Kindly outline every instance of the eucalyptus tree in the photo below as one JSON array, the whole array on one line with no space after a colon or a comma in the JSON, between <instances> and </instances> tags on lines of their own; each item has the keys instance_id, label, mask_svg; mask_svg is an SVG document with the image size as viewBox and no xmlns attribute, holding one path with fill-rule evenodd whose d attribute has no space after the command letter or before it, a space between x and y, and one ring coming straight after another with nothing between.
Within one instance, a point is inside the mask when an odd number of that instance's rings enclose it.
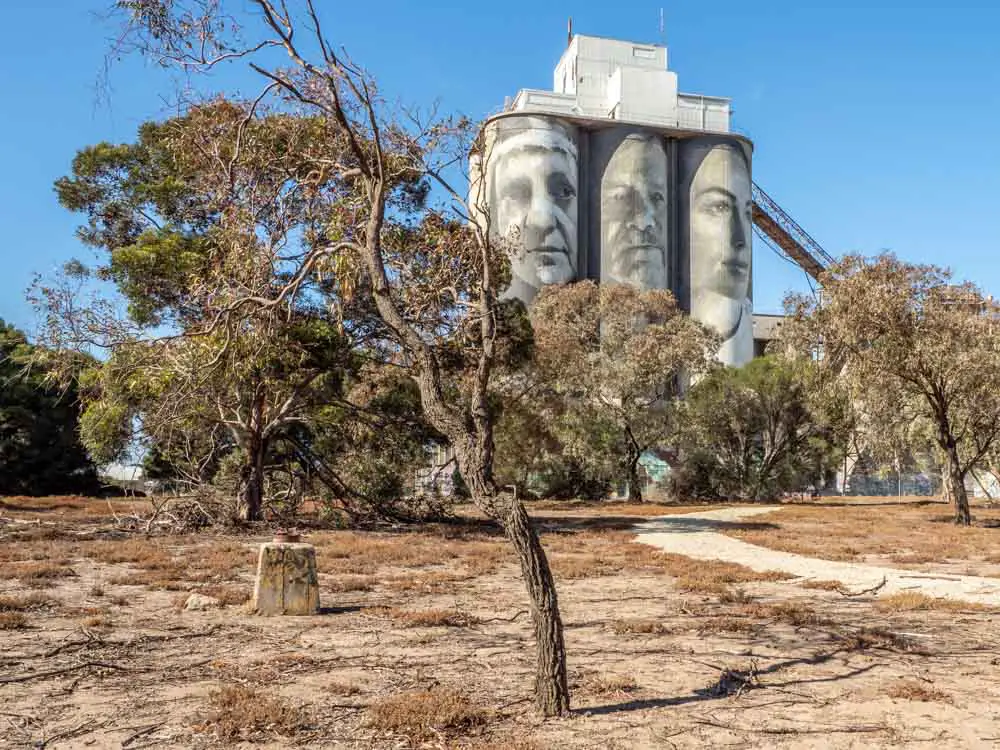
<instances>
[{"instance_id":1,"label":"eucalyptus tree","mask_svg":"<svg viewBox=\"0 0 1000 750\"><path fill-rule=\"evenodd\" d=\"M537 370L543 389L558 395L564 409L555 423L563 438L577 454L591 453L590 461L601 458L618 467L617 476L628 482L630 500L642 500L638 466L641 455L650 448L666 446L676 427L673 414L684 383L709 370L717 340L709 331L681 311L669 292L661 290L640 291L628 285L600 285L585 280L565 287L544 289L532 309Z\"/></svg>"},{"instance_id":2,"label":"eucalyptus tree","mask_svg":"<svg viewBox=\"0 0 1000 750\"><path fill-rule=\"evenodd\" d=\"M256 0L236 5L218 0L131 0L117 3L127 24L120 43L140 51L158 63L196 75L226 63L245 64L262 76L261 98L304 120L318 122L331 138L315 163L323 169L292 175L289 184L308 191L313 183L331 186L322 221L301 251L282 254L280 267L288 269L287 282L264 289L237 289L222 315L206 317L207 328L217 330L251 305L266 309L288 309L304 286L328 278L343 292L370 301L380 324L388 357L417 383L425 419L452 445L460 472L475 505L500 524L518 556L529 596L537 646L535 693L537 707L549 716L567 711L569 703L563 631L553 577L536 532L521 502L498 486L493 476L495 407L489 390L495 369L504 359L522 356L523 327L499 296L510 280L507 248L492 239L488 212L477 194L474 212L465 204L465 189L453 177L476 144L485 163L489 158L475 129L466 121L429 118L385 104L372 77L327 39L313 3L307 0L299 18L282 1ZM430 184L456 208L456 213L423 202ZM253 254L245 254L249 271L262 266ZM234 18L237 9L248 5L252 13ZM282 66L273 53L283 53L287 65Z\"/></svg>"},{"instance_id":3,"label":"eucalyptus tree","mask_svg":"<svg viewBox=\"0 0 1000 750\"><path fill-rule=\"evenodd\" d=\"M950 271L936 266L905 263L889 253L870 259L849 255L822 275L823 299L791 297L787 305L796 323L786 328L793 343L802 349L820 347L822 365L839 373L861 411L876 415L897 412L901 404L929 424L946 466L946 490L954 504L956 524L970 525L971 516L964 478L989 455L1000 437L1000 320L997 305L970 282L953 282Z\"/></svg>"},{"instance_id":4,"label":"eucalyptus tree","mask_svg":"<svg viewBox=\"0 0 1000 750\"><path fill-rule=\"evenodd\" d=\"M45 341L60 351L92 347L105 350L104 359L84 375L82 435L93 452L105 460L117 459L139 439L156 446L162 455L200 467L223 442L236 452L240 464L234 517L255 521L263 516L266 457L274 439L291 425L308 423L312 411L339 394L344 378L356 366L355 353L366 327L344 325L346 304L330 306L338 291L325 279L299 284L285 309L250 304L249 299L264 299L288 283L287 256L309 252L326 221L329 204L338 198L338 186L325 174L323 160L337 136L319 120L262 111L261 103L216 100L192 107L182 116L141 126L134 144L98 144L82 149L74 159L71 174L55 182L61 204L87 216L78 236L98 252L95 264L70 263L62 280L36 286L35 299L46 311ZM78 294L81 287L98 290L89 296Z\"/></svg>"}]
</instances>

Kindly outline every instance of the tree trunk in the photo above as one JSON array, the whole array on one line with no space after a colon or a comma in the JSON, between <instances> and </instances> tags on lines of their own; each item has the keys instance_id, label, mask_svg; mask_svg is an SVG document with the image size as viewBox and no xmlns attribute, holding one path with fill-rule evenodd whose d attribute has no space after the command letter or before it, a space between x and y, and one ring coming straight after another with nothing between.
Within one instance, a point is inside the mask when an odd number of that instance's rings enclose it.
<instances>
[{"instance_id":1,"label":"tree trunk","mask_svg":"<svg viewBox=\"0 0 1000 750\"><path fill-rule=\"evenodd\" d=\"M964 482L965 475L958 452L957 441L952 433L946 409L939 404L935 409L937 418L938 444L944 454L946 465L946 472L943 478L946 489L946 495L954 503L955 515L954 521L957 525L971 526L971 514Z\"/></svg>"},{"instance_id":2,"label":"tree trunk","mask_svg":"<svg viewBox=\"0 0 1000 750\"><path fill-rule=\"evenodd\" d=\"M947 475L946 480L949 493L954 504L956 524L967 526L971 525L971 514L960 461L954 441L952 441L946 446L947 468Z\"/></svg>"},{"instance_id":3,"label":"tree trunk","mask_svg":"<svg viewBox=\"0 0 1000 750\"><path fill-rule=\"evenodd\" d=\"M252 439L246 449L246 461L241 471L241 488L237 511L237 520L248 522L259 521L263 519L264 480L264 463L266 448L265 441L258 439Z\"/></svg>"},{"instance_id":4,"label":"tree trunk","mask_svg":"<svg viewBox=\"0 0 1000 750\"><path fill-rule=\"evenodd\" d=\"M625 433L627 450L628 501L638 503L643 501L639 472L639 460L641 456L641 452L637 443L630 429L626 427Z\"/></svg>"},{"instance_id":5,"label":"tree trunk","mask_svg":"<svg viewBox=\"0 0 1000 750\"><path fill-rule=\"evenodd\" d=\"M555 584L547 558L523 504L512 497L501 512L500 522L518 557L522 573L529 596L536 643L536 672L534 684L536 707L544 716L557 716L569 711L569 692L563 631Z\"/></svg>"},{"instance_id":6,"label":"tree trunk","mask_svg":"<svg viewBox=\"0 0 1000 750\"><path fill-rule=\"evenodd\" d=\"M522 503L513 495L497 492L488 467L488 459L482 460L474 448L467 451L456 450L456 457L475 505L499 523L517 555L529 598L536 643L536 671L534 687L536 706L544 716L559 716L569 711L569 693L563 630L554 579L545 553L538 536Z\"/></svg>"}]
</instances>

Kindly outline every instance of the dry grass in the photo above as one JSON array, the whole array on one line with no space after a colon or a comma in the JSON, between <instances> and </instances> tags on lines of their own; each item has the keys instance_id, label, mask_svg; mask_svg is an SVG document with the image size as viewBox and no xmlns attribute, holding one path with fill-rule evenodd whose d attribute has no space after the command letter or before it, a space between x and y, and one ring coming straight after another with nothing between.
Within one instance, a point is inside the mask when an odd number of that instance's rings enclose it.
<instances>
[{"instance_id":1,"label":"dry grass","mask_svg":"<svg viewBox=\"0 0 1000 750\"><path fill-rule=\"evenodd\" d=\"M251 593L247 587L224 585L210 585L198 589L197 593L212 597L216 599L223 605L242 605L249 601Z\"/></svg>"},{"instance_id":2,"label":"dry grass","mask_svg":"<svg viewBox=\"0 0 1000 750\"><path fill-rule=\"evenodd\" d=\"M456 538L448 537L448 528L430 527L423 533L390 534L370 532L366 533L343 531L312 534L308 540L317 547L317 561L320 569L335 575L347 574L372 575L382 568L414 568L452 563L458 561L475 566L479 570L491 569L508 557L504 541L476 534L469 534Z\"/></svg>"},{"instance_id":3,"label":"dry grass","mask_svg":"<svg viewBox=\"0 0 1000 750\"><path fill-rule=\"evenodd\" d=\"M993 564L1000 562L1000 534L996 529L980 525L969 528L957 526L951 521L951 508L942 502L918 504L837 506L809 505L786 505L775 513L756 517L756 522L736 524L718 529L731 536L769 548L832 560L862 561L868 556L879 556L896 565L918 565L956 560L983 562ZM1000 509L977 508L973 512L979 522L1000 522Z\"/></svg>"},{"instance_id":4,"label":"dry grass","mask_svg":"<svg viewBox=\"0 0 1000 750\"><path fill-rule=\"evenodd\" d=\"M189 584L200 580L195 576L189 575L180 567L170 571L140 571L112 577L109 581L112 585L133 586L142 586L152 590L183 591L189 589Z\"/></svg>"},{"instance_id":5,"label":"dry grass","mask_svg":"<svg viewBox=\"0 0 1000 750\"><path fill-rule=\"evenodd\" d=\"M618 635L646 634L651 635L661 635L668 634L672 632L670 628L660 621L651 619L625 619L623 620L616 620L611 626L611 631Z\"/></svg>"},{"instance_id":6,"label":"dry grass","mask_svg":"<svg viewBox=\"0 0 1000 750\"><path fill-rule=\"evenodd\" d=\"M360 686L352 682L344 682L334 680L323 687L325 691L337 696L348 697L360 694L364 692Z\"/></svg>"},{"instance_id":7,"label":"dry grass","mask_svg":"<svg viewBox=\"0 0 1000 750\"><path fill-rule=\"evenodd\" d=\"M720 634L731 633L751 634L761 629L760 625L744 617L728 615L706 617L698 622L697 631L700 635Z\"/></svg>"},{"instance_id":8,"label":"dry grass","mask_svg":"<svg viewBox=\"0 0 1000 750\"><path fill-rule=\"evenodd\" d=\"M237 580L242 573L248 573L255 569L258 551L256 547L236 541L213 540L210 544L188 544L183 550L184 559L200 572L203 578L215 581L226 581Z\"/></svg>"},{"instance_id":9,"label":"dry grass","mask_svg":"<svg viewBox=\"0 0 1000 750\"><path fill-rule=\"evenodd\" d=\"M151 507L145 500L131 500L117 499L111 500L74 496L6 496L0 500L0 509L7 515L23 520L33 520L46 523L56 520L63 521L98 521L109 515L112 509L117 513L127 513L136 508L148 513Z\"/></svg>"},{"instance_id":10,"label":"dry grass","mask_svg":"<svg viewBox=\"0 0 1000 750\"><path fill-rule=\"evenodd\" d=\"M639 687L638 683L634 677L630 675L594 673L588 673L581 678L578 686L587 692L595 695L608 698L621 697L637 691Z\"/></svg>"},{"instance_id":11,"label":"dry grass","mask_svg":"<svg viewBox=\"0 0 1000 750\"><path fill-rule=\"evenodd\" d=\"M174 567L175 563L171 554L160 541L142 538L134 538L121 541L108 541L92 542L86 545L83 551L84 556L96 561L108 564L131 564L146 570L162 570Z\"/></svg>"},{"instance_id":12,"label":"dry grass","mask_svg":"<svg viewBox=\"0 0 1000 750\"><path fill-rule=\"evenodd\" d=\"M64 581L58 590L28 593L14 581L0 602L0 612L18 615L0 638L16 654L64 648L48 661L57 667L93 658L143 671L143 696L157 705L156 716L134 718L135 681L116 673L101 678L99 703L58 700L44 719L72 727L114 718L126 736L154 720L167 722L137 744L297 746L436 747L469 750L538 750L542 747L630 747L641 741L667 747L693 737L704 747L733 741L733 733L692 721L713 705L683 700L668 710L648 710L662 698L738 694L754 685L755 664L746 655L760 652L761 674L775 675L773 686L806 687L811 701L796 704L795 712L820 747L840 740L822 724L836 712L842 726L867 721L863 704L876 693L919 702L919 694L893 678L919 668L908 642L890 629L912 632L912 643L938 650L934 686L963 704L990 690L979 643L989 639L989 615L954 616L951 612L880 615L872 598L846 600L831 592L837 584L756 585L786 576L662 553L651 546L632 544L625 508L616 507L610 517L581 514L543 520L544 543L564 576L561 592L577 706L599 709L576 712L571 720L536 723L530 702L531 624L526 616L493 625L492 613L511 613L525 602L523 588L505 542L472 523L389 532L316 532L308 541L320 541L321 587L340 608L317 619L227 617L218 629L165 607L173 594L144 593L111 585L112 576L130 576L149 583L241 601L249 589L227 580L252 570L254 552L242 537L215 535L123 538L117 551L103 539L69 539L48 531L36 541L16 542L18 555L39 564L68 560L84 577ZM726 704L739 714L725 719L749 735L753 727L786 726L787 701L765 698L760 703ZM34 676L11 693L11 712L34 716L61 687ZM948 717L923 720L938 703L896 704L902 722L920 716L920 736L940 735ZM441 683L461 687L463 693L440 689L399 695L399 691ZM114 637L87 624L113 621ZM8 551L9 529L0 530L0 557ZM103 732L72 741L101 745ZM190 702L223 685L236 685L199 702ZM829 617L836 626L798 630ZM865 735L861 739L896 741L896 735ZM873 621L885 624L885 631L863 629ZM49 592L65 602L50 610ZM96 567L78 561L94 551ZM10 664L5 671L21 675L20 665ZM475 627L476 614L492 625ZM380 603L393 608L359 610Z\"/></svg>"},{"instance_id":13,"label":"dry grass","mask_svg":"<svg viewBox=\"0 0 1000 750\"><path fill-rule=\"evenodd\" d=\"M85 618L81 622L82 625L89 628L104 629L111 629L113 626L113 622L109 615L103 614L101 615L95 615Z\"/></svg>"},{"instance_id":14,"label":"dry grass","mask_svg":"<svg viewBox=\"0 0 1000 750\"><path fill-rule=\"evenodd\" d=\"M364 609L367 614L389 618L398 626L407 628L422 627L467 627L479 623L480 619L468 613L457 610L439 609L432 609L411 611L397 608L378 607Z\"/></svg>"},{"instance_id":15,"label":"dry grass","mask_svg":"<svg viewBox=\"0 0 1000 750\"><path fill-rule=\"evenodd\" d=\"M833 621L817 613L814 608L800 601L791 600L767 604L754 603L743 607L742 612L748 616L764 619L769 619L789 624L796 627L830 625Z\"/></svg>"},{"instance_id":16,"label":"dry grass","mask_svg":"<svg viewBox=\"0 0 1000 750\"><path fill-rule=\"evenodd\" d=\"M33 592L28 594L18 595L0 595L0 612L20 612L45 608L58 603L57 600L39 592Z\"/></svg>"},{"instance_id":17,"label":"dry grass","mask_svg":"<svg viewBox=\"0 0 1000 750\"><path fill-rule=\"evenodd\" d=\"M950 611L983 612L992 611L990 607L984 605L940 597L932 597L919 592L901 592L879 598L874 605L877 610L890 613L917 611Z\"/></svg>"},{"instance_id":18,"label":"dry grass","mask_svg":"<svg viewBox=\"0 0 1000 750\"><path fill-rule=\"evenodd\" d=\"M441 571L428 571L389 576L382 580L382 584L388 591L424 594L433 593L437 594L454 592L462 582L469 580L470 576Z\"/></svg>"},{"instance_id":19,"label":"dry grass","mask_svg":"<svg viewBox=\"0 0 1000 750\"><path fill-rule=\"evenodd\" d=\"M803 588L828 591L840 591L844 589L843 585L840 581L834 580L818 579L805 581L800 584Z\"/></svg>"},{"instance_id":20,"label":"dry grass","mask_svg":"<svg viewBox=\"0 0 1000 750\"><path fill-rule=\"evenodd\" d=\"M664 571L678 579L676 584L679 589L686 592L724 595L730 585L757 582L786 580L795 576L778 571L755 571L743 565L721 561L698 560L680 555L662 553Z\"/></svg>"},{"instance_id":21,"label":"dry grass","mask_svg":"<svg viewBox=\"0 0 1000 750\"><path fill-rule=\"evenodd\" d=\"M180 542L173 551L163 539L136 538L111 542L104 541L87 543L80 552L84 556L108 565L129 565L136 569L111 577L109 583L116 585L142 586L154 590L185 590L191 582L222 582L238 579L242 573L251 571L253 563L253 550L238 542L226 540L212 540L208 543L197 543L196 539L171 538L171 542Z\"/></svg>"},{"instance_id":22,"label":"dry grass","mask_svg":"<svg viewBox=\"0 0 1000 750\"><path fill-rule=\"evenodd\" d=\"M464 748L467 747L473 750L549 750L549 748L538 743L528 738L515 735L510 735L489 739L469 745L460 745Z\"/></svg>"},{"instance_id":23,"label":"dry grass","mask_svg":"<svg viewBox=\"0 0 1000 750\"><path fill-rule=\"evenodd\" d=\"M611 561L604 560L595 555L557 555L552 556L551 565L556 580L571 580L604 576L616 574L622 569L621 565Z\"/></svg>"},{"instance_id":24,"label":"dry grass","mask_svg":"<svg viewBox=\"0 0 1000 750\"><path fill-rule=\"evenodd\" d=\"M0 630L13 630L24 629L28 627L28 621L26 617L22 612L8 611L0 612Z\"/></svg>"},{"instance_id":25,"label":"dry grass","mask_svg":"<svg viewBox=\"0 0 1000 750\"><path fill-rule=\"evenodd\" d=\"M350 575L346 576L340 576L322 581L322 589L334 593L366 592L374 590L375 586L378 581L377 577L373 576L367 576Z\"/></svg>"},{"instance_id":26,"label":"dry grass","mask_svg":"<svg viewBox=\"0 0 1000 750\"><path fill-rule=\"evenodd\" d=\"M196 727L197 731L214 734L219 739L229 742L255 739L269 734L290 735L307 726L307 719L303 712L280 697L273 697L251 687L237 685L224 687L208 696L209 711Z\"/></svg>"},{"instance_id":27,"label":"dry grass","mask_svg":"<svg viewBox=\"0 0 1000 750\"><path fill-rule=\"evenodd\" d=\"M953 699L949 694L916 679L901 679L887 689L885 693L889 698L913 701L932 702L952 703Z\"/></svg>"},{"instance_id":28,"label":"dry grass","mask_svg":"<svg viewBox=\"0 0 1000 750\"><path fill-rule=\"evenodd\" d=\"M487 724L493 717L493 712L473 702L460 692L445 688L436 688L425 691L413 691L394 695L373 704L367 710L367 725L380 731L402 734L416 741L431 739L442 733L467 735L473 729Z\"/></svg>"},{"instance_id":29,"label":"dry grass","mask_svg":"<svg viewBox=\"0 0 1000 750\"><path fill-rule=\"evenodd\" d=\"M46 562L31 562L29 563L17 563L6 566L0 570L0 579L19 579L22 584L34 588L47 588L55 585L57 579L74 576L77 574L69 565Z\"/></svg>"},{"instance_id":30,"label":"dry grass","mask_svg":"<svg viewBox=\"0 0 1000 750\"><path fill-rule=\"evenodd\" d=\"M718 596L719 603L724 604L748 604L754 601L754 597L741 587L730 588L726 587Z\"/></svg>"}]
</instances>

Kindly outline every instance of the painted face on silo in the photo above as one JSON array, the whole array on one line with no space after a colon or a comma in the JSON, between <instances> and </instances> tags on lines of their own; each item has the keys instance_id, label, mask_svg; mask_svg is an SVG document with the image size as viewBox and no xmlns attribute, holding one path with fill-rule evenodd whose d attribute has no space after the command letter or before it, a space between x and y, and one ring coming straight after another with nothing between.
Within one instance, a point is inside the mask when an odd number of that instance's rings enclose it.
<instances>
[{"instance_id":1,"label":"painted face on silo","mask_svg":"<svg viewBox=\"0 0 1000 750\"><path fill-rule=\"evenodd\" d=\"M500 135L491 152L489 165L493 180L492 212L495 232L511 241L515 251L512 260L512 289L518 289L517 296L533 296L541 286L566 283L574 279L578 265L577 246L577 149L567 131L557 123L531 117L532 126Z\"/></svg>"},{"instance_id":2,"label":"painted face on silo","mask_svg":"<svg viewBox=\"0 0 1000 750\"><path fill-rule=\"evenodd\" d=\"M689 242L692 296L696 298L702 293L709 292L742 301L749 296L752 217L751 182L746 156L738 146L717 145L707 150L690 182L689 205Z\"/></svg>"},{"instance_id":3,"label":"painted face on silo","mask_svg":"<svg viewBox=\"0 0 1000 750\"><path fill-rule=\"evenodd\" d=\"M601 180L602 280L630 284L641 289L666 289L667 205L667 158L662 140L652 136L631 134L624 137L609 158Z\"/></svg>"}]
</instances>

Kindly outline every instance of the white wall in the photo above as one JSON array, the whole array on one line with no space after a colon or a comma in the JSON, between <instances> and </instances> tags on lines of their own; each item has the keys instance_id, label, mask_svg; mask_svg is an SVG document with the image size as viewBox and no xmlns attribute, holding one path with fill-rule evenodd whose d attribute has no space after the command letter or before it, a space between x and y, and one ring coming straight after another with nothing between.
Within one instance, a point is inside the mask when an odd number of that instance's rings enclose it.
<instances>
[{"instance_id":1,"label":"white wall","mask_svg":"<svg viewBox=\"0 0 1000 750\"><path fill-rule=\"evenodd\" d=\"M667 69L668 54L665 46L577 35L571 41L554 70L552 92L521 90L514 103L513 111L573 114L600 119L612 119L636 123L725 133L729 131L729 99L679 94L677 74Z\"/></svg>"}]
</instances>

